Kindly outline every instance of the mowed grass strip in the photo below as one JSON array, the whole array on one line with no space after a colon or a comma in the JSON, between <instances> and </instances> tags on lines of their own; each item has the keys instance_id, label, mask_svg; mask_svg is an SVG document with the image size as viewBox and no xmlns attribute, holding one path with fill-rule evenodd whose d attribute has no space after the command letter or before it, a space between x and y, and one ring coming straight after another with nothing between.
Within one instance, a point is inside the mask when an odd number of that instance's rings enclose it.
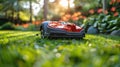
<instances>
[{"instance_id":1,"label":"mowed grass strip","mask_svg":"<svg viewBox=\"0 0 120 67\"><path fill-rule=\"evenodd\" d=\"M2 32L6 32L4 34L0 34L0 38L8 38L18 36L16 37L20 36L33 34L33 32L27 32L23 31L25 32L19 31L16 32L16 33L12 31L13 32L5 31L0 31L0 32L4 33Z\"/></svg>"},{"instance_id":2,"label":"mowed grass strip","mask_svg":"<svg viewBox=\"0 0 120 67\"><path fill-rule=\"evenodd\" d=\"M1 31L1 32L7 32L3 34L4 36L0 36L0 43L2 46L3 44L9 44L9 43L13 43L18 41L21 41L22 40L23 41L23 40L29 40L30 41L29 39L32 38L33 39L33 37L35 37L38 32L29 32L29 31L26 32L26 31L24 31L22 32L22 31L11 31L11 32L10 31ZM11 33L11 32L13 32ZM7 33L7 34L6 33ZM1 34L2 35L2 34ZM5 34L5 35L4 34ZM27 41L26 42L27 42Z\"/></svg>"},{"instance_id":3,"label":"mowed grass strip","mask_svg":"<svg viewBox=\"0 0 120 67\"><path fill-rule=\"evenodd\" d=\"M98 34L100 35L94 35L86 34L86 36L85 38L81 40L82 39L42 39L41 40L40 35L36 36L36 34L40 34L39 33L39 31L1 31L6 33L0 34L3 35L5 34L6 37L1 37L0 46L0 65L3 67L8 67L6 66L13 67L120 67L120 46L120 37L116 36L104 35ZM10 37L7 35L11 35L11 36ZM15 34L16 32L17 34L17 35ZM12 35L10 34L14 34Z\"/></svg>"}]
</instances>

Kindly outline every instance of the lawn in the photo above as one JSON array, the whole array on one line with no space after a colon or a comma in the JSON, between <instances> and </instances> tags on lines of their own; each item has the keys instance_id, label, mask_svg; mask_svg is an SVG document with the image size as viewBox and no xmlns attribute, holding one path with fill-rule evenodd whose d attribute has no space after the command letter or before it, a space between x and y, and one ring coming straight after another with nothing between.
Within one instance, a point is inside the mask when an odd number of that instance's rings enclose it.
<instances>
[{"instance_id":1,"label":"lawn","mask_svg":"<svg viewBox=\"0 0 120 67\"><path fill-rule=\"evenodd\" d=\"M0 67L120 67L120 37L116 36L104 35L98 34L100 35L94 35L86 34L86 36L83 40L79 39L41 39L39 34L37 37L36 33L37 34L41 33L38 31L0 31Z\"/></svg>"}]
</instances>

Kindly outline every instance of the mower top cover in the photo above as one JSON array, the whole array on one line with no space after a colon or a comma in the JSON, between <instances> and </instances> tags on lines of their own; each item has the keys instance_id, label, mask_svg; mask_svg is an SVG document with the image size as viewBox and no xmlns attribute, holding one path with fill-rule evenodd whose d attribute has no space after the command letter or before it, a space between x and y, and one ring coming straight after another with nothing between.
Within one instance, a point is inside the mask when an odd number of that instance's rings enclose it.
<instances>
[{"instance_id":1,"label":"mower top cover","mask_svg":"<svg viewBox=\"0 0 120 67\"><path fill-rule=\"evenodd\" d=\"M67 31L68 32L79 32L83 29L82 28L78 26L73 23L65 22L56 21L52 21L48 23L48 26L51 28L56 28Z\"/></svg>"}]
</instances>

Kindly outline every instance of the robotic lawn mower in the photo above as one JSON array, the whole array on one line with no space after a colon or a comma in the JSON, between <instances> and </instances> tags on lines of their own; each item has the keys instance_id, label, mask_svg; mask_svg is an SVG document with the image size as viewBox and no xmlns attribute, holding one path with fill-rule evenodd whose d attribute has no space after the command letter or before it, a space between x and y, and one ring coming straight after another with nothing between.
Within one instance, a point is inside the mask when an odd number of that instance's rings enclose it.
<instances>
[{"instance_id":1,"label":"robotic lawn mower","mask_svg":"<svg viewBox=\"0 0 120 67\"><path fill-rule=\"evenodd\" d=\"M75 25L77 24L62 21L46 21L42 22L42 23L40 27L41 34L41 38L50 38L48 37L52 38L56 37L55 38L57 37L58 38L78 38L83 39L81 38L85 37L85 31L82 27Z\"/></svg>"}]
</instances>

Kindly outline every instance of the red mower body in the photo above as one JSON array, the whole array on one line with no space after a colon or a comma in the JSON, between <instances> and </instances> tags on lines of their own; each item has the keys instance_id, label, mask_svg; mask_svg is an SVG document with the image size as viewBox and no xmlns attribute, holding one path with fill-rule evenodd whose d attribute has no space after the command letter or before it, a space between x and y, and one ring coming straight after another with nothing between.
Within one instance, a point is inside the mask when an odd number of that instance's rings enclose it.
<instances>
[{"instance_id":1,"label":"red mower body","mask_svg":"<svg viewBox=\"0 0 120 67\"><path fill-rule=\"evenodd\" d=\"M69 38L81 38L85 37L85 32L83 28L79 26L75 25L77 24L67 22L59 21L45 21L41 24L40 28L41 32L41 36L42 38L51 37L56 37Z\"/></svg>"}]
</instances>

